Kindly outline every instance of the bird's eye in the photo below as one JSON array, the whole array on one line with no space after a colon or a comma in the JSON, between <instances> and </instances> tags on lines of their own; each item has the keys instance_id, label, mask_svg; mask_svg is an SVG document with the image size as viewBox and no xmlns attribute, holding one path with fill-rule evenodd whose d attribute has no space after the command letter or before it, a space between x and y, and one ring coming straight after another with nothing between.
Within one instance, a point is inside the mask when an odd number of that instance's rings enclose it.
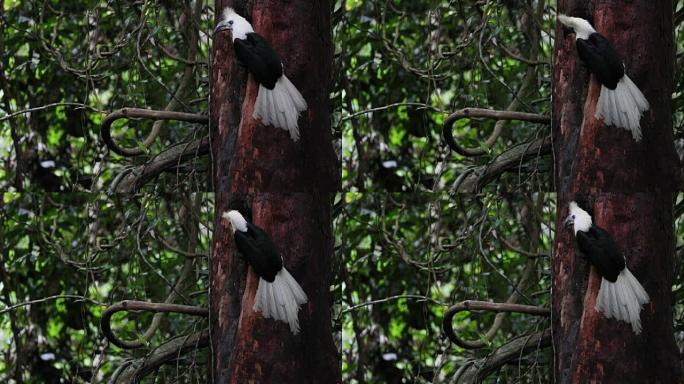
<instances>
[{"instance_id":1,"label":"bird's eye","mask_svg":"<svg viewBox=\"0 0 684 384\"><path fill-rule=\"evenodd\" d=\"M232 20L231 20L227 23L231 25L235 22Z\"/></svg>"},{"instance_id":2,"label":"bird's eye","mask_svg":"<svg viewBox=\"0 0 684 384\"><path fill-rule=\"evenodd\" d=\"M575 217L575 215L572 215L573 220Z\"/></svg>"}]
</instances>

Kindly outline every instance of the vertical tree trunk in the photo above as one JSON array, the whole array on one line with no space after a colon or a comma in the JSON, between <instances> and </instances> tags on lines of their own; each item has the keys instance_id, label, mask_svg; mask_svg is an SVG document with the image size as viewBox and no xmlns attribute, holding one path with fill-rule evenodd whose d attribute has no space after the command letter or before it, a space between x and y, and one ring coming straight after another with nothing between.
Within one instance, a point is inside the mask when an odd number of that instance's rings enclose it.
<instances>
[{"instance_id":1,"label":"vertical tree trunk","mask_svg":"<svg viewBox=\"0 0 684 384\"><path fill-rule=\"evenodd\" d=\"M284 62L284 72L306 99L308 108L299 119L300 141L293 143L286 130L262 125L252 117L259 85L251 78L247 82L247 71L236 61L229 31L214 38L211 112L215 134L213 150L217 182L237 190L254 192L307 191L338 191L341 181L337 159L332 143L329 94L331 84L332 52L330 6L328 1L295 0L286 4L273 0L258 2L251 10L240 5L244 2L233 2L233 7L250 21L255 31L268 40ZM218 18L228 2L216 1L216 12Z\"/></svg>"},{"instance_id":2,"label":"vertical tree trunk","mask_svg":"<svg viewBox=\"0 0 684 384\"><path fill-rule=\"evenodd\" d=\"M593 15L594 28L608 38L625 62L626 72L641 89L652 107L641 120L643 140L637 144L627 130L605 125L594 117L600 86L578 58L574 34L558 25L556 32L556 45L554 55L553 124L555 171L555 184L558 194L557 229L554 249L552 306L553 311L554 375L558 383L642 383L646 382L673 383L679 381L678 354L673 336L671 287L673 275L674 237L672 210L674 192L680 182L672 131L671 102L674 56L672 6L670 1L598 2L559 0L558 12L587 18ZM629 267L650 295L651 301L641 313L643 332L637 337L627 323L606 318L594 309L601 278L575 250L573 232L563 227L568 205L576 191L588 193L595 199L594 221L612 234L625 256Z\"/></svg>"},{"instance_id":3,"label":"vertical tree trunk","mask_svg":"<svg viewBox=\"0 0 684 384\"><path fill-rule=\"evenodd\" d=\"M328 1L293 0L285 4L275 1L245 2L216 2L217 18L225 6L230 5L251 22L255 30L269 41L284 62L286 74L302 93L309 107L299 120L301 139L295 144L284 130L260 124L251 117L258 87L235 57L229 32L214 37L213 56L211 116L214 129L212 148L216 201L211 278L212 374L214 383L336 383L341 381L339 357L333 341L330 314L330 262L333 250L331 207L332 197L340 182L337 160L332 146L329 99L332 59L330 8ZM283 258L285 265L308 295L309 301L299 312L301 333L293 337L286 323L264 318L252 309L258 278L236 252L230 227L220 216L227 209L238 209L251 215L252 221L270 234ZM255 5L248 9L244 3Z\"/></svg>"}]
</instances>

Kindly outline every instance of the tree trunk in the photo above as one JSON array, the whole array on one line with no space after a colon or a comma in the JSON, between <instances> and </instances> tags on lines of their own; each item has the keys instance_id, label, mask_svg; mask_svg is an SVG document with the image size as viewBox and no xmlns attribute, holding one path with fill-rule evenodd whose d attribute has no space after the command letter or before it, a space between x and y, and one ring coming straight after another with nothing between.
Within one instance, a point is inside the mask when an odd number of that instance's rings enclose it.
<instances>
[{"instance_id":1,"label":"tree trunk","mask_svg":"<svg viewBox=\"0 0 684 384\"><path fill-rule=\"evenodd\" d=\"M555 184L558 194L557 228L554 248L552 306L553 313L554 375L558 383L674 383L679 381L678 353L673 336L672 294L674 239L672 206L675 191L681 180L672 134L671 93L673 84L674 52L671 2L642 0L626 3L609 2L589 5L584 1L561 1L558 5L559 13L587 18L592 15L595 29L606 36L625 62L626 72L641 89L652 107L641 120L643 140L636 143L627 130L605 125L594 117L600 86L578 58L574 34L557 24L554 58L553 121ZM572 231L562 226L575 192L588 193L594 200L594 222L610 232L626 257L628 266L650 295L651 301L641 312L643 332L636 336L627 323L606 318L594 309L601 278L576 251Z\"/></svg>"},{"instance_id":2,"label":"tree trunk","mask_svg":"<svg viewBox=\"0 0 684 384\"><path fill-rule=\"evenodd\" d=\"M214 36L212 79L211 121L214 128L212 147L216 204L211 267L211 320L212 374L214 383L337 383L341 381L340 360L333 340L331 323L330 266L333 249L331 206L333 194L340 182L337 159L332 148L329 99L332 59L330 8L328 1L295 0L284 5L276 1L248 2L256 5L248 10L242 2L231 2L232 6L252 23L255 31L266 38L282 58L287 76L298 88L308 103L308 109L299 119L301 138L296 144L283 129L260 125L252 116L258 86L237 61L228 32ZM238 209L270 234L284 260L284 264L308 295L309 301L299 311L301 331L297 336L292 335L286 323L263 318L261 314L252 310L258 279L236 251L230 226L220 215L228 209ZM228 2L216 1L217 19Z\"/></svg>"},{"instance_id":3,"label":"tree trunk","mask_svg":"<svg viewBox=\"0 0 684 384\"><path fill-rule=\"evenodd\" d=\"M229 31L214 37L211 112L214 130L213 155L217 188L223 185L236 190L254 192L299 192L322 191L333 192L339 190L341 181L338 162L332 143L329 94L332 78L332 44L329 1L295 0L284 5L277 1L261 1L251 10L232 2L236 12L246 17L256 32L269 41L284 63L284 72L306 99L309 108L299 118L300 141L294 143L284 129L262 125L252 117L259 85L250 77L248 82L246 69L236 61ZM217 23L227 2L216 1Z\"/></svg>"}]
</instances>

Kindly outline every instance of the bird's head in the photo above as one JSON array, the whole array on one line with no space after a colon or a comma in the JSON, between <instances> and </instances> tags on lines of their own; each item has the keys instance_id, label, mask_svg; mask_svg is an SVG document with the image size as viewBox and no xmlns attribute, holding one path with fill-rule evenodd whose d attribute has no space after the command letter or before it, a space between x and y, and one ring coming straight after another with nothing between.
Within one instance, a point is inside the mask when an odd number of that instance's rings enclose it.
<instances>
[{"instance_id":1,"label":"bird's head","mask_svg":"<svg viewBox=\"0 0 684 384\"><path fill-rule=\"evenodd\" d=\"M246 220L239 211L235 210L231 210L223 213L222 217L228 220L231 225L231 227L234 234L236 231L245 232L247 231L247 224Z\"/></svg>"},{"instance_id":2,"label":"bird's head","mask_svg":"<svg viewBox=\"0 0 684 384\"><path fill-rule=\"evenodd\" d=\"M559 14L557 18L561 23L567 27L572 28L576 35L576 39L588 39L588 36L596 31L588 21L582 18L578 17L571 17L561 14Z\"/></svg>"},{"instance_id":3,"label":"bird's head","mask_svg":"<svg viewBox=\"0 0 684 384\"><path fill-rule=\"evenodd\" d=\"M564 223L566 227L573 226L574 232L582 231L584 232L588 231L592 224L592 219L589 213L581 207L579 206L577 202L573 201L569 203L569 213Z\"/></svg>"},{"instance_id":4,"label":"bird's head","mask_svg":"<svg viewBox=\"0 0 684 384\"><path fill-rule=\"evenodd\" d=\"M250 23L243 17L239 15L231 8L227 7L223 12L223 18L217 25L214 31L215 34L229 29L232 33L232 39L245 39L247 34L254 32L254 31Z\"/></svg>"}]
</instances>

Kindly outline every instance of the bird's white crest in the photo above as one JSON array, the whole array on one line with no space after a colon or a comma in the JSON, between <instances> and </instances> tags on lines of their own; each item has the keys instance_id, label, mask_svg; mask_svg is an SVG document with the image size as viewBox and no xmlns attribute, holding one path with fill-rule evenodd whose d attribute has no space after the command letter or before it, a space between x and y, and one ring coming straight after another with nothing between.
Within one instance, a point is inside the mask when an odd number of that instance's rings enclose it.
<instances>
[{"instance_id":1,"label":"bird's white crest","mask_svg":"<svg viewBox=\"0 0 684 384\"><path fill-rule=\"evenodd\" d=\"M232 32L232 40L238 39L242 40L246 39L246 34L255 32L250 23L243 17L239 15L235 12L233 8L228 7L223 10L223 19L219 25L226 25L228 30L229 28Z\"/></svg>"},{"instance_id":2,"label":"bird's white crest","mask_svg":"<svg viewBox=\"0 0 684 384\"><path fill-rule=\"evenodd\" d=\"M596 31L587 20L581 18L575 17L569 17L562 14L558 14L558 20L564 25L573 29L576 35L576 39L582 39L586 40L591 34L596 32Z\"/></svg>"},{"instance_id":3,"label":"bird's white crest","mask_svg":"<svg viewBox=\"0 0 684 384\"><path fill-rule=\"evenodd\" d=\"M592 219L588 212L579 207L576 202L572 201L569 205L569 214L572 220L575 235L578 231L587 232L591 227L592 223Z\"/></svg>"},{"instance_id":4,"label":"bird's white crest","mask_svg":"<svg viewBox=\"0 0 684 384\"><path fill-rule=\"evenodd\" d=\"M228 220L231 224L232 229L234 234L238 230L241 232L247 232L247 223L245 219L241 214L241 213L235 210L231 210L223 213L222 217Z\"/></svg>"}]
</instances>

